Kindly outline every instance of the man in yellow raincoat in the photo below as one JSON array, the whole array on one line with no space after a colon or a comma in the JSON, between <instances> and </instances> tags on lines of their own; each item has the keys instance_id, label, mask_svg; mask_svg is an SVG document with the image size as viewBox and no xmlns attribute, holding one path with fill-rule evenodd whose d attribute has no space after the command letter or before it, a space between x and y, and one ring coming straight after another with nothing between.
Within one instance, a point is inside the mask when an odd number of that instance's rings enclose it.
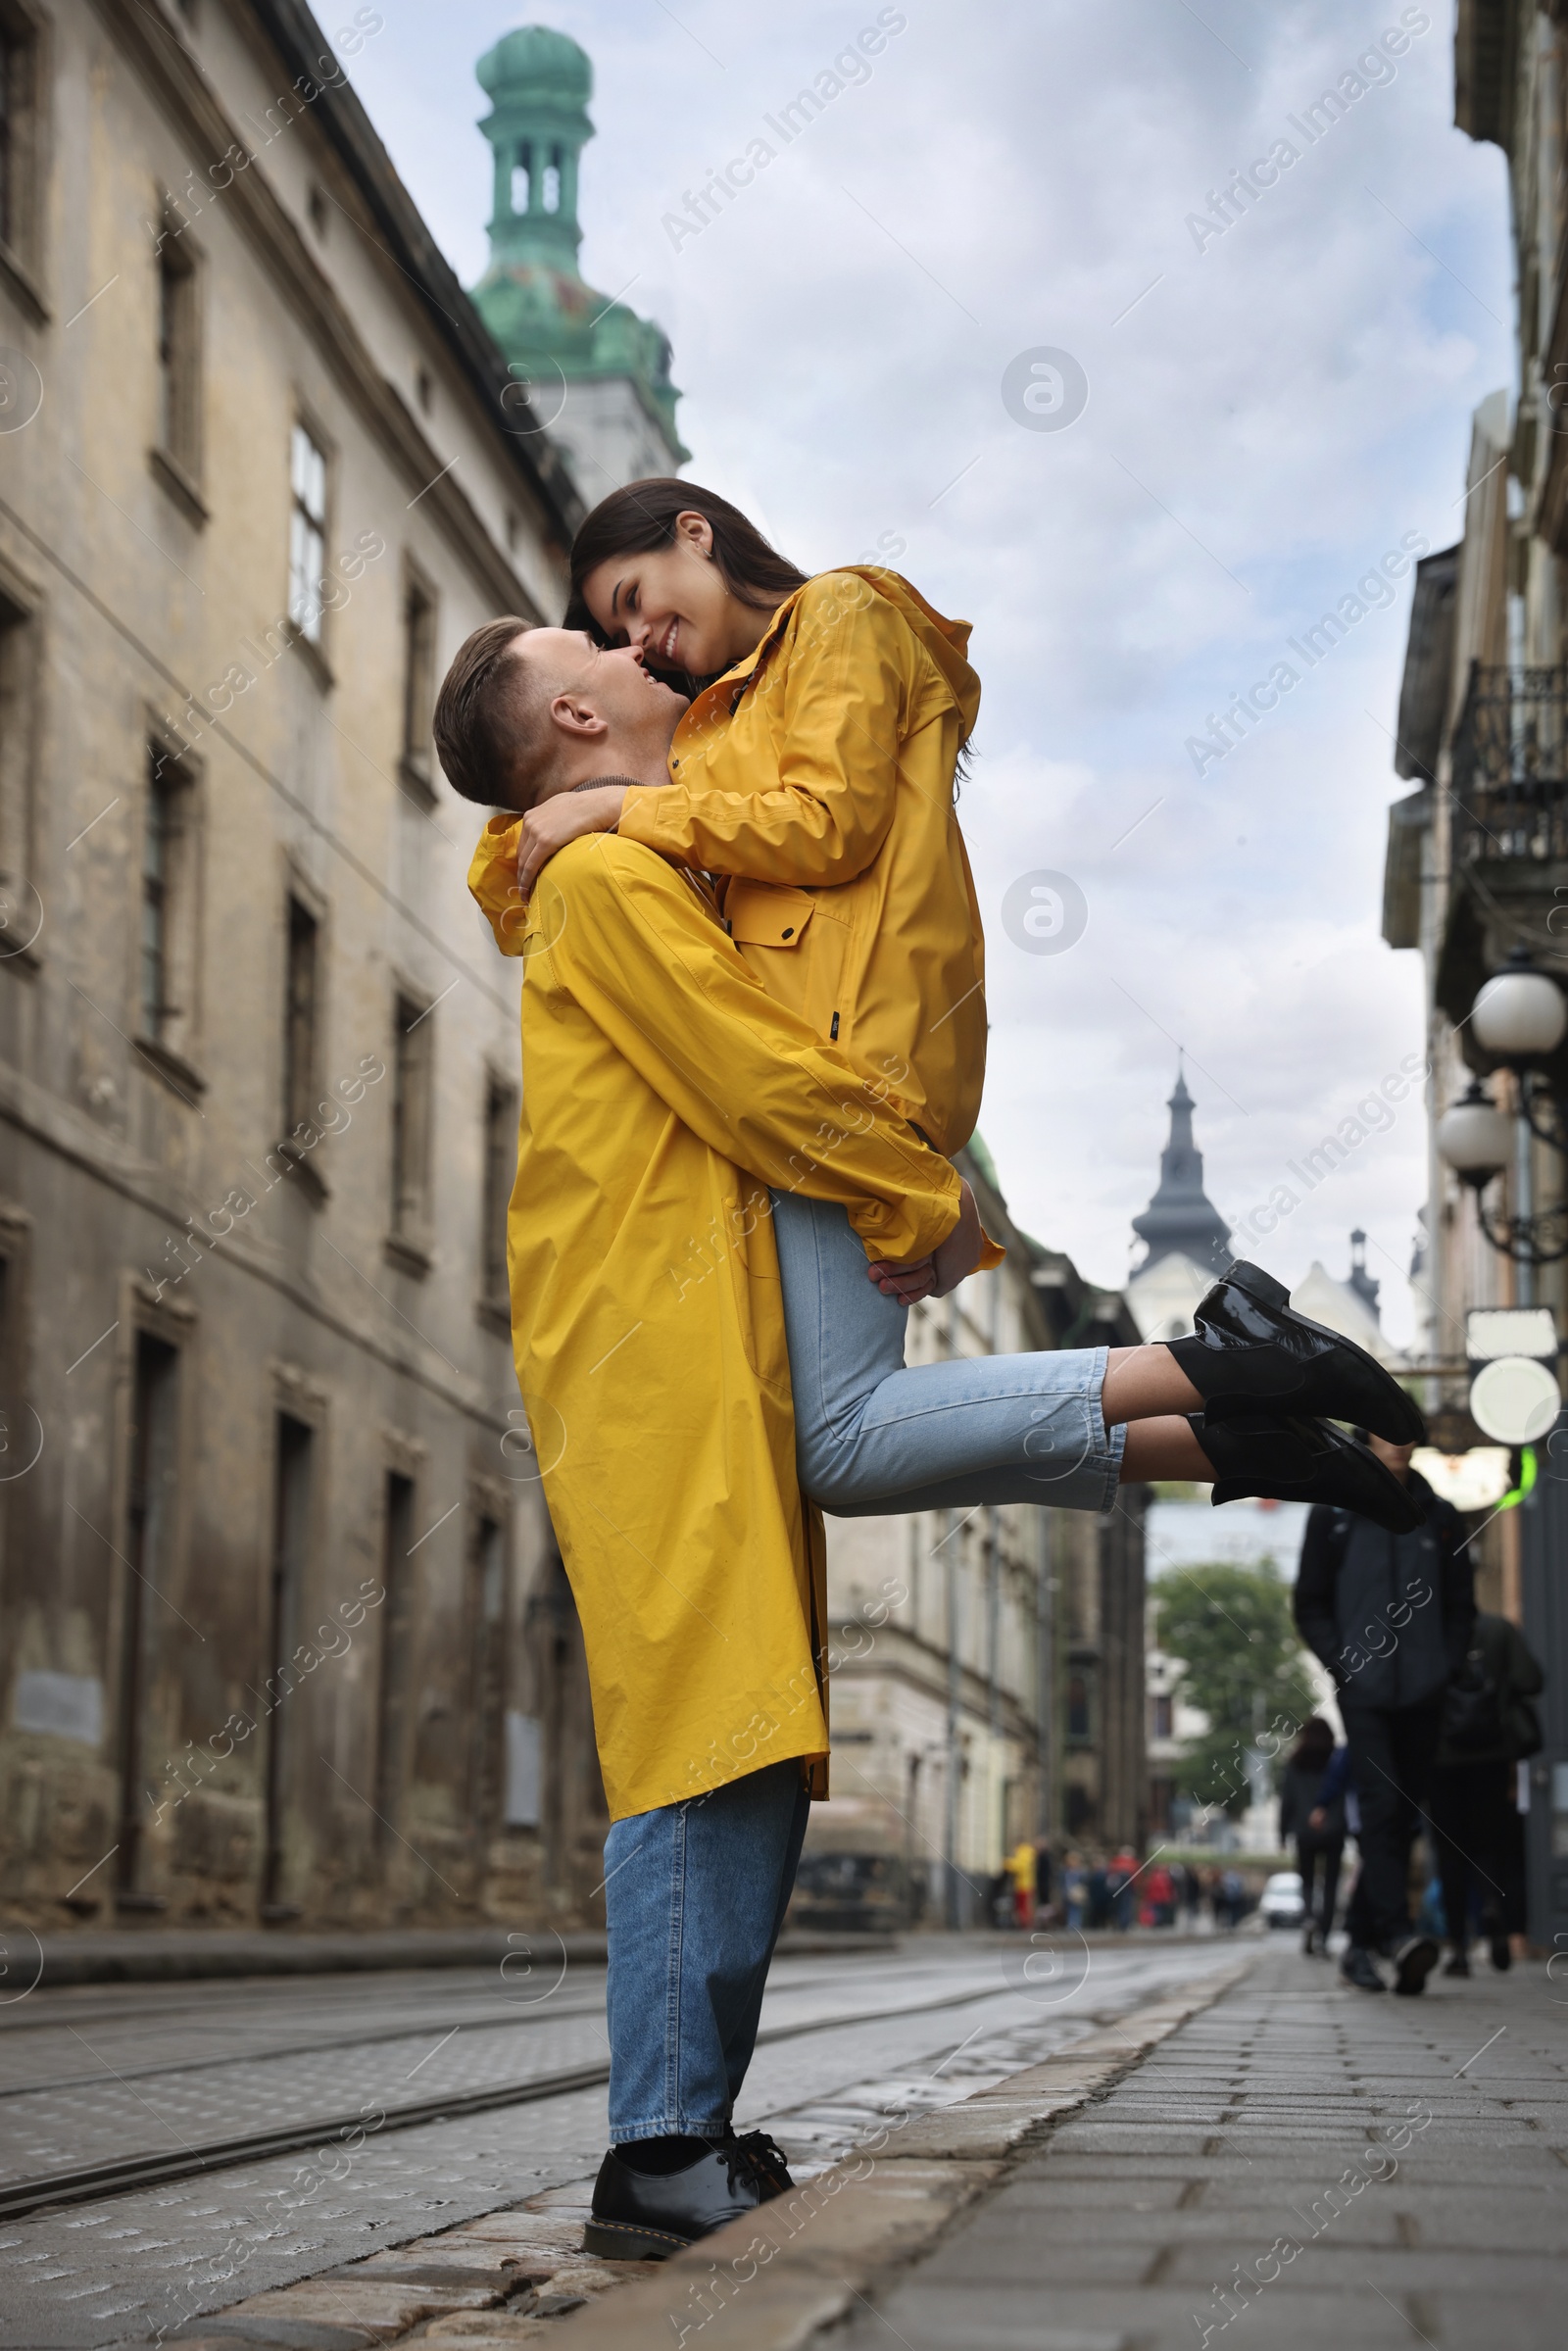
<instances>
[{"instance_id":1,"label":"man in yellow raincoat","mask_svg":"<svg viewBox=\"0 0 1568 2351\"><path fill-rule=\"evenodd\" d=\"M804 1833L808 1788L823 1787L827 1739L821 1657L825 1607L821 1517L800 1494L769 1187L844 1201L871 1255L919 1260L946 1240L960 1218L959 1176L801 1016L772 1002L729 939L703 888L647 846L599 834L559 856L502 941L525 960L521 1012L525 1092L508 1241L516 1367L545 1491L584 1627L600 1756L612 1822L605 1855L611 1949L612 2137L589 2236L602 2254L668 2253L787 2179L770 2144L731 2136L732 2102L751 2052L766 1971ZM667 746L672 696L621 658Z\"/></svg>"}]
</instances>

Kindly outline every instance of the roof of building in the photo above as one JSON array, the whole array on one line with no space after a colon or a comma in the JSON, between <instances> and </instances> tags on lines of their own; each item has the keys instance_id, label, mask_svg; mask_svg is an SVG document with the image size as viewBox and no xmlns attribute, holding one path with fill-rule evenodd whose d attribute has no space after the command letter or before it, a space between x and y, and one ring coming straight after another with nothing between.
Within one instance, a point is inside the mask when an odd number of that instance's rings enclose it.
<instances>
[{"instance_id":1,"label":"roof of building","mask_svg":"<svg viewBox=\"0 0 1568 2351\"><path fill-rule=\"evenodd\" d=\"M1203 1192L1203 1156L1195 1144L1193 1132L1194 1102L1179 1063L1175 1088L1168 1102L1171 1117L1168 1141L1161 1154L1159 1183L1146 1210L1132 1221L1133 1231L1147 1244L1147 1252L1136 1272L1142 1275L1165 1255L1181 1252L1199 1266L1218 1270L1232 1257L1230 1227Z\"/></svg>"},{"instance_id":2,"label":"roof of building","mask_svg":"<svg viewBox=\"0 0 1568 2351\"><path fill-rule=\"evenodd\" d=\"M544 415L571 381L625 379L668 443L675 463L687 459L674 422L679 393L670 380L670 346L662 328L585 283L576 261L582 234L577 212L579 157L595 129L586 108L594 85L591 60L573 39L546 26L528 25L510 32L480 59L474 71L492 105L479 126L495 152L490 264L472 291L472 300L520 379L536 387L536 404Z\"/></svg>"}]
</instances>

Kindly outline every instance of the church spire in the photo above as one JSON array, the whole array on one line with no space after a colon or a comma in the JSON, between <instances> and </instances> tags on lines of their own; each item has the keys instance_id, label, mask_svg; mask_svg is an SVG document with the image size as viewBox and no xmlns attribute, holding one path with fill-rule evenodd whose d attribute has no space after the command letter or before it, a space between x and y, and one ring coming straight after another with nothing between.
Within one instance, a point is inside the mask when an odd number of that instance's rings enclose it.
<instances>
[{"instance_id":1,"label":"church spire","mask_svg":"<svg viewBox=\"0 0 1568 2351\"><path fill-rule=\"evenodd\" d=\"M1146 1245L1146 1254L1137 1271L1141 1273L1167 1255L1180 1251L1202 1269L1218 1271L1231 1259L1230 1228L1203 1192L1203 1159L1193 1139L1194 1101L1187 1087L1180 1057L1175 1087L1168 1101L1170 1124L1168 1141L1161 1154L1159 1183L1146 1210L1132 1221L1134 1231Z\"/></svg>"}]
</instances>

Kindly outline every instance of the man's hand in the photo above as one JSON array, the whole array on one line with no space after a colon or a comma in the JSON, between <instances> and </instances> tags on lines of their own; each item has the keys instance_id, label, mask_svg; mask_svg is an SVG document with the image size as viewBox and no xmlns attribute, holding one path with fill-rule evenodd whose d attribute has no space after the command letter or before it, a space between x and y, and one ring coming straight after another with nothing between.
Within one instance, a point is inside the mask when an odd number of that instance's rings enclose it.
<instances>
[{"instance_id":1,"label":"man's hand","mask_svg":"<svg viewBox=\"0 0 1568 2351\"><path fill-rule=\"evenodd\" d=\"M906 1307L931 1295L936 1279L933 1257L928 1256L905 1265L878 1262L868 1265L868 1277L884 1295Z\"/></svg>"},{"instance_id":2,"label":"man's hand","mask_svg":"<svg viewBox=\"0 0 1568 2351\"><path fill-rule=\"evenodd\" d=\"M1308 1817L1308 1826L1315 1832L1321 1832L1327 1823L1328 1817L1327 1809L1320 1805L1310 1811Z\"/></svg>"},{"instance_id":3,"label":"man's hand","mask_svg":"<svg viewBox=\"0 0 1568 2351\"><path fill-rule=\"evenodd\" d=\"M543 864L571 840L592 832L612 830L618 821L626 794L623 786L612 785L575 792L563 792L538 804L522 817L517 856L517 880L520 897L526 902Z\"/></svg>"},{"instance_id":4,"label":"man's hand","mask_svg":"<svg viewBox=\"0 0 1568 2351\"><path fill-rule=\"evenodd\" d=\"M930 1256L902 1265L880 1262L868 1265L868 1276L885 1295L907 1306L927 1298L946 1296L973 1271L984 1249L984 1236L971 1189L965 1180L961 1187L959 1220L950 1235Z\"/></svg>"}]
</instances>

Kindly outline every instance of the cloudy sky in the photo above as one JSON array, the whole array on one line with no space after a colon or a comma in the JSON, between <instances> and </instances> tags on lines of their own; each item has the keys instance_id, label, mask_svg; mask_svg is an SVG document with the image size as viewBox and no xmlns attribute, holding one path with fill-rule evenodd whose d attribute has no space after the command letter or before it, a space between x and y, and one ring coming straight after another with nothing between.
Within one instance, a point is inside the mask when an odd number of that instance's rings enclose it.
<instances>
[{"instance_id":1,"label":"cloudy sky","mask_svg":"<svg viewBox=\"0 0 1568 2351\"><path fill-rule=\"evenodd\" d=\"M962 813L988 928L993 1040L982 1126L1018 1220L1107 1285L1129 1271L1129 1222L1152 1189L1178 1046L1185 1047L1211 1198L1236 1217L1422 1043L1418 960L1380 940L1381 879L1394 724L1410 592L1407 576L1310 673L1288 646L1392 552L1457 538L1471 410L1510 376L1504 165L1452 128L1451 8L1305 0L1017 0L994 9L936 0L761 10L743 0L554 0L543 16L592 54L598 135L583 158L584 274L657 319L672 338L690 474L743 504L810 569L886 551L939 608L969 618L985 698ZM503 0L377 0L385 24L350 69L394 160L466 284L486 266L490 165L472 61L522 17ZM1409 1104L1250 1252L1293 1281L1318 1256L1343 1276L1351 1225L1366 1225L1394 1334L1411 1326L1404 1271L1425 1184L1421 1113ZM700 234L673 238L663 217L752 140L868 25L889 30L883 53ZM1088 923L1067 952L1041 954L1008 934L1007 891L1044 872L1077 883ZM1282 660L1303 674L1250 736L1198 770L1187 741ZM1220 233L1192 226L1236 169L1275 156L1273 182ZM1349 74L1364 90L1312 142L1290 120ZM1058 426L1078 376L1029 374L1039 351L1066 352L1088 383L1082 414ZM1356 64L1390 30L1407 43L1396 63ZM1015 360L1034 411L1004 387Z\"/></svg>"}]
</instances>

